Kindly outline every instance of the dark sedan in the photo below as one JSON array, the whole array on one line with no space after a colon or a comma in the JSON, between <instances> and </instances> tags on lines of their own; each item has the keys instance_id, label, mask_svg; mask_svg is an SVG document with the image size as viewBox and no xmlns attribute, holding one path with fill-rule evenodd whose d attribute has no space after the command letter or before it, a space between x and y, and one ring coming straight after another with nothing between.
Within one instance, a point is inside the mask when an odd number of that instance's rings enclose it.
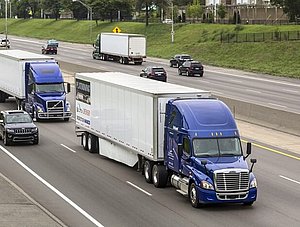
<instances>
[{"instance_id":1,"label":"dark sedan","mask_svg":"<svg viewBox=\"0 0 300 227\"><path fill-rule=\"evenodd\" d=\"M54 44L48 44L44 46L42 46L42 54L57 54L57 46Z\"/></svg>"},{"instance_id":2,"label":"dark sedan","mask_svg":"<svg viewBox=\"0 0 300 227\"><path fill-rule=\"evenodd\" d=\"M142 70L141 74L140 72L140 77L143 77L148 78L165 82L167 81L167 74L164 68L163 67L149 66Z\"/></svg>"},{"instance_id":3,"label":"dark sedan","mask_svg":"<svg viewBox=\"0 0 300 227\"><path fill-rule=\"evenodd\" d=\"M203 65L198 61L185 61L178 69L178 74L181 75L186 74L184 75L191 76L198 76L202 77L204 73Z\"/></svg>"},{"instance_id":4,"label":"dark sedan","mask_svg":"<svg viewBox=\"0 0 300 227\"><path fill-rule=\"evenodd\" d=\"M177 54L179 55L175 55L171 60L170 58L170 67L178 67L182 65L185 61L192 61L192 57L190 55L184 54Z\"/></svg>"}]
</instances>

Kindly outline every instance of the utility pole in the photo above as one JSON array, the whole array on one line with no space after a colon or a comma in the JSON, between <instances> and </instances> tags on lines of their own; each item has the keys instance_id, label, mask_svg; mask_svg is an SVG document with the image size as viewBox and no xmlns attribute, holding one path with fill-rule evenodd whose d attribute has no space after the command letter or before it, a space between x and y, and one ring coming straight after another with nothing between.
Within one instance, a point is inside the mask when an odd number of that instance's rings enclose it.
<instances>
[{"instance_id":1,"label":"utility pole","mask_svg":"<svg viewBox=\"0 0 300 227\"><path fill-rule=\"evenodd\" d=\"M8 27L7 16L8 4L8 0L5 0L5 33L6 45L6 49L8 49L7 40Z\"/></svg>"}]
</instances>

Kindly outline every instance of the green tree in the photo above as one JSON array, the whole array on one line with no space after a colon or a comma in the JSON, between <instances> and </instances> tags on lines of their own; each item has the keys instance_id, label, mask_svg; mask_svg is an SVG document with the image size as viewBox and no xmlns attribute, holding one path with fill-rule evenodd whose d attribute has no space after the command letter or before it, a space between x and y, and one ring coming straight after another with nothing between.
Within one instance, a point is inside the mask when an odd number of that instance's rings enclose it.
<instances>
[{"instance_id":1,"label":"green tree","mask_svg":"<svg viewBox=\"0 0 300 227\"><path fill-rule=\"evenodd\" d=\"M52 14L50 15L53 17L57 20L59 17L60 13L59 13L62 7L62 1L60 0L42 0L42 7L46 13L47 11Z\"/></svg>"},{"instance_id":2,"label":"green tree","mask_svg":"<svg viewBox=\"0 0 300 227\"><path fill-rule=\"evenodd\" d=\"M288 14L289 17L291 21L294 21L300 18L300 0L271 0L271 2L272 4L281 6L286 14Z\"/></svg>"},{"instance_id":3,"label":"green tree","mask_svg":"<svg viewBox=\"0 0 300 227\"><path fill-rule=\"evenodd\" d=\"M199 0L194 0L192 4L187 6L187 12L188 16L192 18L194 22L195 18L197 19L202 17L203 10L199 2Z\"/></svg>"},{"instance_id":4,"label":"green tree","mask_svg":"<svg viewBox=\"0 0 300 227\"><path fill-rule=\"evenodd\" d=\"M220 19L224 19L227 13L225 6L222 4L218 6L217 10L217 14Z\"/></svg>"}]
</instances>

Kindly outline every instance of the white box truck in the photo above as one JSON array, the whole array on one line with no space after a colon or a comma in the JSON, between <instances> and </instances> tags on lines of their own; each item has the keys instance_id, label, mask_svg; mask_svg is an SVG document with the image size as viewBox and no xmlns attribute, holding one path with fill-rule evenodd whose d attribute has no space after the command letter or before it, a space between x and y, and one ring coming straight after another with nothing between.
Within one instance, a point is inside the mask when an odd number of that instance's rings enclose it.
<instances>
[{"instance_id":1,"label":"white box truck","mask_svg":"<svg viewBox=\"0 0 300 227\"><path fill-rule=\"evenodd\" d=\"M72 114L70 110L70 104L66 99L66 95L70 90L70 84L65 82L58 64L54 58L21 50L0 50L0 102L5 102L8 97L15 97L18 105L18 109L26 110L32 117L38 121L41 119L63 119L67 122Z\"/></svg>"},{"instance_id":2,"label":"white box truck","mask_svg":"<svg viewBox=\"0 0 300 227\"><path fill-rule=\"evenodd\" d=\"M210 98L210 92L116 72L107 72L103 73L79 73L75 74L76 86L76 134L81 137L81 143L84 149L92 153L97 153L132 167L137 166L138 170L142 171L147 182L152 183L157 187L165 187L169 181L180 193L189 197L192 206L196 207L204 203L243 203L250 206L256 199L256 180L251 170L256 159L251 159L252 165L249 171L245 158L251 153L251 144L247 143L247 156L243 155L239 133L235 122L229 108L221 101ZM233 185L232 182L239 182Z\"/></svg>"},{"instance_id":3,"label":"white box truck","mask_svg":"<svg viewBox=\"0 0 300 227\"><path fill-rule=\"evenodd\" d=\"M111 60L119 62L122 64L127 64L131 62L138 65L142 64L144 58L146 58L146 36L138 34L116 33L102 33L98 34L97 38L94 44L93 58L96 59L107 60Z\"/></svg>"}]
</instances>

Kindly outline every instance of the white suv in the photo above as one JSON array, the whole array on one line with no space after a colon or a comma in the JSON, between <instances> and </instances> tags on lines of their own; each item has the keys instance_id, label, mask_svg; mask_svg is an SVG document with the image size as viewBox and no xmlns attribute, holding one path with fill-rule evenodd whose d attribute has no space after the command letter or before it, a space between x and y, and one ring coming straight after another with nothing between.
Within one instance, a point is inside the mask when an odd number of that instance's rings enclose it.
<instances>
[{"instance_id":1,"label":"white suv","mask_svg":"<svg viewBox=\"0 0 300 227\"><path fill-rule=\"evenodd\" d=\"M5 47L10 48L10 41L9 40L4 38L0 38L0 47Z\"/></svg>"}]
</instances>

